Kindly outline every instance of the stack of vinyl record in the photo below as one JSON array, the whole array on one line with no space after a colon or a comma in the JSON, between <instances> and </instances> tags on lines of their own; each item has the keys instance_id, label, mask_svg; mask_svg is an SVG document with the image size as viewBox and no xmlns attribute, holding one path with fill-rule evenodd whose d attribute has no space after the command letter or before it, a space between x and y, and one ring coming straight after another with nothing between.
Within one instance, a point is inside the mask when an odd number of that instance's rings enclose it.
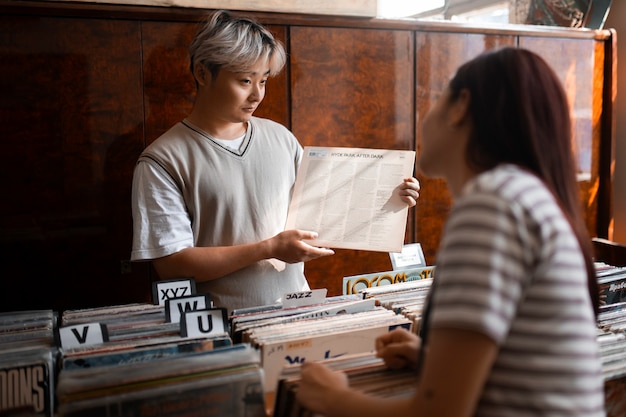
<instances>
[{"instance_id":1,"label":"stack of vinyl record","mask_svg":"<svg viewBox=\"0 0 626 417\"><path fill-rule=\"evenodd\" d=\"M349 384L351 388L370 395L388 398L413 395L417 381L417 374L415 370L409 368L399 369L389 369L381 359L376 357L372 352L355 354L319 361L334 370L339 370L345 372L349 380ZM300 376L300 365L292 365L284 368L281 373L275 401L274 417L301 417L311 415L309 411L300 406L295 400Z\"/></svg>"},{"instance_id":2,"label":"stack of vinyl record","mask_svg":"<svg viewBox=\"0 0 626 417\"><path fill-rule=\"evenodd\" d=\"M323 304L309 305L293 309L284 309L285 314L281 316L278 309L270 308L265 314L258 312L254 315L258 320L252 320L250 316L237 311L231 321L233 331L242 342L249 343L259 350L264 374L264 391L269 414L273 406L280 373L285 366L301 363L306 360L312 361L366 352L374 352L376 337L397 327L411 328L411 321L407 318L381 306L377 306L374 299L363 299L363 295L348 295L350 296L329 297Z\"/></svg>"},{"instance_id":3,"label":"stack of vinyl record","mask_svg":"<svg viewBox=\"0 0 626 417\"><path fill-rule=\"evenodd\" d=\"M600 311L598 317L599 334L598 339L602 355L604 376L607 381L621 378L626 376L626 267L619 267L596 261L595 266L598 279L600 298Z\"/></svg>"},{"instance_id":4,"label":"stack of vinyl record","mask_svg":"<svg viewBox=\"0 0 626 417\"><path fill-rule=\"evenodd\" d=\"M29 416L42 416L51 417L54 413L55 372L58 353L55 340L55 329L57 325L57 314L51 310L31 310L14 312L0 313L0 415L17 414L21 412Z\"/></svg>"},{"instance_id":5,"label":"stack of vinyl record","mask_svg":"<svg viewBox=\"0 0 626 417\"><path fill-rule=\"evenodd\" d=\"M245 343L196 352L186 352L147 361L62 371L59 375L57 394L59 405L58 415L63 417L92 416L156 416L165 417L188 416L202 416L265 417L262 389L262 375L258 351Z\"/></svg>"},{"instance_id":6,"label":"stack of vinyl record","mask_svg":"<svg viewBox=\"0 0 626 417\"><path fill-rule=\"evenodd\" d=\"M417 331L420 325L423 310L434 278L427 278L425 279L364 289L360 291L366 299L374 299L380 305L386 308L409 318L413 323L413 329Z\"/></svg>"}]
</instances>

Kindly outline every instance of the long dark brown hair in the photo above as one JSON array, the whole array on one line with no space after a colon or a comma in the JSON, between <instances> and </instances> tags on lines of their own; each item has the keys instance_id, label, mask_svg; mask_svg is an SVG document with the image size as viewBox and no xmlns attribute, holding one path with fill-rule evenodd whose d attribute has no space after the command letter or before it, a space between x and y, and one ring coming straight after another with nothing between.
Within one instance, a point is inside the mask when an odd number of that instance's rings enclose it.
<instances>
[{"instance_id":1,"label":"long dark brown hair","mask_svg":"<svg viewBox=\"0 0 626 417\"><path fill-rule=\"evenodd\" d=\"M583 218L581 201L576 178L576 164L572 147L572 125L567 97L560 80L545 60L533 52L518 48L508 47L484 53L461 66L450 83L452 99L457 98L462 89L470 92L470 114L475 128L468 143L466 156L468 165L479 172L490 169L503 162L515 164L533 173L540 178L555 196L578 238L586 263L590 296L597 315L599 302L597 280L592 255L592 247Z\"/></svg>"}]
</instances>

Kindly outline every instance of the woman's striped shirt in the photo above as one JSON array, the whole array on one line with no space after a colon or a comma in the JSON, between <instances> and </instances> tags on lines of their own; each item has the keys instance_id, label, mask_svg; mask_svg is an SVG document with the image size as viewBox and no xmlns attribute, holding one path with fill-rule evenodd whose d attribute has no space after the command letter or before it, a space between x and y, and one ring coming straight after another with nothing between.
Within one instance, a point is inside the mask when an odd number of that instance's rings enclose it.
<instances>
[{"instance_id":1,"label":"woman's striped shirt","mask_svg":"<svg viewBox=\"0 0 626 417\"><path fill-rule=\"evenodd\" d=\"M596 323L587 288L587 273L579 245L571 227L553 196L537 177L513 165L502 165L477 177L468 183L452 208L437 257L436 290L433 294L430 328L459 328L484 333L499 345L499 351L479 402L475 416L511 417L564 416L605 416L603 382L596 338Z\"/></svg>"}]
</instances>

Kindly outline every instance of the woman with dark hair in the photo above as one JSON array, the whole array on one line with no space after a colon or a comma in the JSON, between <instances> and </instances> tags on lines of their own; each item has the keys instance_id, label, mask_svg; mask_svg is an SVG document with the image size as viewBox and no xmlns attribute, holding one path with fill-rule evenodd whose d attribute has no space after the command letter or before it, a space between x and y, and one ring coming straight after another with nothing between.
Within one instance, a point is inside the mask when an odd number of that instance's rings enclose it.
<instances>
[{"instance_id":1,"label":"woman with dark hair","mask_svg":"<svg viewBox=\"0 0 626 417\"><path fill-rule=\"evenodd\" d=\"M448 218L437 257L435 277L419 336L405 330L394 330L377 341L377 354L391 367L415 365L420 376L413 396L403 398L376 398L349 389L347 377L318 363L304 363L297 398L306 407L327 417L340 416L604 416L604 390L596 334L597 287L589 240L582 220L571 145L572 131L567 97L557 76L542 58L526 49L506 48L483 54L460 67L448 87L424 119L419 168L427 176L445 178L455 201Z\"/></svg>"}]
</instances>

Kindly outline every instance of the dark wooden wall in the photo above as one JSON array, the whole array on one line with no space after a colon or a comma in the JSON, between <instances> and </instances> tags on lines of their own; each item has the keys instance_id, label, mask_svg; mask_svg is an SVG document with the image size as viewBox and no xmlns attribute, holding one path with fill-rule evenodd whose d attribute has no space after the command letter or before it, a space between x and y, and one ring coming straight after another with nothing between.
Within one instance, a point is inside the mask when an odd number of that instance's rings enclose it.
<instances>
[{"instance_id":1,"label":"dark wooden wall","mask_svg":"<svg viewBox=\"0 0 626 417\"><path fill-rule=\"evenodd\" d=\"M205 10L171 8L0 1L0 120L2 199L0 206L0 260L2 268L0 311L38 308L67 309L150 301L150 284L154 277L149 263L128 263L131 244L130 190L133 166L142 149L191 110L195 88L188 68L187 47ZM555 67L570 93L577 129L576 146L581 168L581 203L586 209L590 235L603 236L608 206L606 166L607 142L611 145L613 33L540 28L484 29L460 25L266 13L245 13L268 25L288 47L290 60L285 72L269 82L266 99L256 114L286 124L305 145L413 149L419 151L421 118L442 90L458 65L487 49L516 44L537 51ZM425 178L416 173L422 184L421 200L409 215L406 242L421 242L428 264L434 264L442 226L452 201L442 180ZM387 253L339 250L335 256L307 263L306 272L313 288L327 287L330 295L340 294L342 276L390 270L391 264Z\"/></svg>"}]
</instances>

